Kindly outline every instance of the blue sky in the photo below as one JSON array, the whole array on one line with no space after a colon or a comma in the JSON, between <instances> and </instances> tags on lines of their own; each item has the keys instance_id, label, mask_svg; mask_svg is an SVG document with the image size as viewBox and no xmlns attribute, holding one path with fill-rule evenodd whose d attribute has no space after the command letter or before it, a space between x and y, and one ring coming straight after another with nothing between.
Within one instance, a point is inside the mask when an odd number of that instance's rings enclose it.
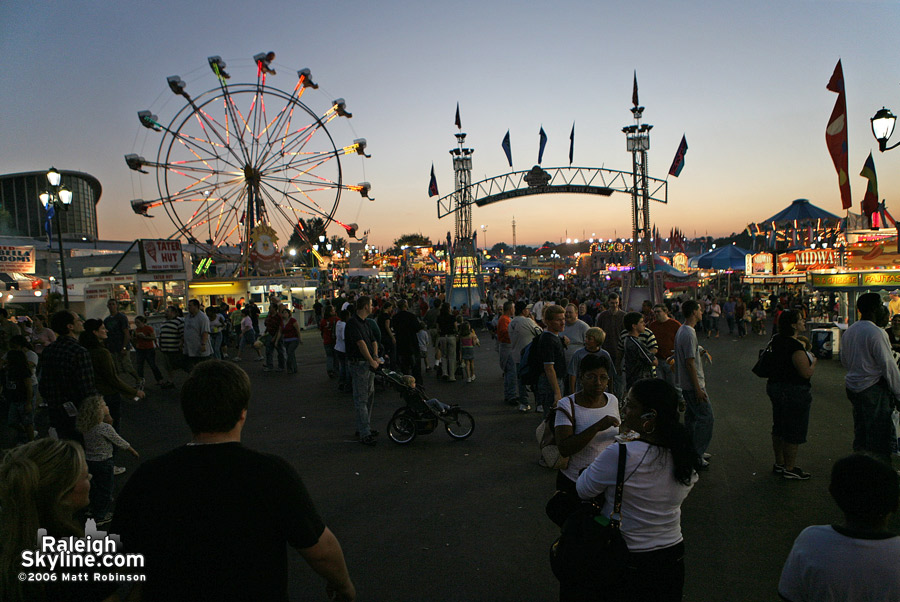
<instances>
[{"instance_id":1,"label":"blue sky","mask_svg":"<svg viewBox=\"0 0 900 602\"><path fill-rule=\"evenodd\" d=\"M630 124L632 72L637 71L645 121L653 125L649 163L651 176L664 177L683 133L690 146L682 176L669 179L669 205L653 204L650 217L663 233L676 225L688 234L725 235L773 214L798 197L836 213L842 213L835 171L825 145L824 130L837 95L824 89L838 58L842 58L847 90L851 185L857 207L865 190L865 180L857 176L869 151L874 149L881 196L899 214L900 150L879 155L868 120L883 104L900 113L900 64L896 59L900 6L897 2L800 0L761 1L505 2L262 2L86 1L36 3L8 0L0 4L0 107L0 173L55 167L85 171L99 178L105 190L99 205L101 237L109 239L168 236L174 228L160 209L153 221L132 214L129 199L158 197L154 175L139 176L127 168L121 156L133 152L154 157L160 138L139 126L135 112L149 108L166 120L184 105L167 89L166 76L178 74L197 92L216 86L205 57L218 54L228 63L233 82L256 80L250 56L274 49L279 73L268 83L291 89L295 70L309 66L321 89L304 99L323 111L334 97L344 97L354 117L332 129L339 142L365 136L372 159L344 161L349 182L371 181L373 204L352 193L343 198L336 217L371 230L370 242L386 244L402 233L421 232L437 240L453 227L451 217L438 221L435 201L427 197L428 175L433 161L442 195L452 190L453 174L448 150L455 146L453 118L457 101L474 156L474 181L510 171L499 142L510 129L515 170L529 169L536 161L540 126L549 136L543 166L567 165L569 129L576 122L575 166L631 169L621 128ZM572 195L528 197L474 210L473 224L487 224L487 242L511 241L511 218L516 217L519 243L531 244L569 237L622 235L631 229L630 197L619 193L607 199Z\"/></svg>"}]
</instances>

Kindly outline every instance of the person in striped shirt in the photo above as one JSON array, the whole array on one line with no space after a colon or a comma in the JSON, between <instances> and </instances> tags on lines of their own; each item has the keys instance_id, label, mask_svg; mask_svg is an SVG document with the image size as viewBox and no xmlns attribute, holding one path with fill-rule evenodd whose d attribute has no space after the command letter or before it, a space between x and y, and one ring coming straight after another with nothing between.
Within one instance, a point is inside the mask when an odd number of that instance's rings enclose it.
<instances>
[{"instance_id":1,"label":"person in striped shirt","mask_svg":"<svg viewBox=\"0 0 900 602\"><path fill-rule=\"evenodd\" d=\"M184 368L184 356L183 352L184 338L184 324L181 309L171 305L166 308L166 320L159 328L158 342L159 349L166 358L167 366L170 376L175 370Z\"/></svg>"}]
</instances>

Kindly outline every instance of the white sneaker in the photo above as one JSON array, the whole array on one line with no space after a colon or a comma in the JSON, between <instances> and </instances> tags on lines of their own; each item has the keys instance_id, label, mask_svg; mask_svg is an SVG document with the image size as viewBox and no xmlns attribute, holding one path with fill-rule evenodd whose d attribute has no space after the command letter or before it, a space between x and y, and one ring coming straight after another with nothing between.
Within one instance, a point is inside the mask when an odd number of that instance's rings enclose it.
<instances>
[{"instance_id":1,"label":"white sneaker","mask_svg":"<svg viewBox=\"0 0 900 602\"><path fill-rule=\"evenodd\" d=\"M529 412L532 408L529 404L519 404L517 410L520 412L525 413Z\"/></svg>"},{"instance_id":2,"label":"white sneaker","mask_svg":"<svg viewBox=\"0 0 900 602\"><path fill-rule=\"evenodd\" d=\"M122 474L126 472L126 468L124 467L118 466L114 466L114 475L118 475Z\"/></svg>"}]
</instances>

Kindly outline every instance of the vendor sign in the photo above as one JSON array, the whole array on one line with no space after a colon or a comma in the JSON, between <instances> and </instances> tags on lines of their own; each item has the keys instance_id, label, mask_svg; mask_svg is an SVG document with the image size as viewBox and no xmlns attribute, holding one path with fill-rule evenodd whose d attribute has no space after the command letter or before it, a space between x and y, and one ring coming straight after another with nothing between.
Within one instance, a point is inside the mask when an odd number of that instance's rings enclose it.
<instances>
[{"instance_id":1,"label":"vendor sign","mask_svg":"<svg viewBox=\"0 0 900 602\"><path fill-rule=\"evenodd\" d=\"M745 269L745 273L749 275L754 274L769 274L773 272L773 255L770 253L764 253L748 254L745 258L746 264Z\"/></svg>"},{"instance_id":2,"label":"vendor sign","mask_svg":"<svg viewBox=\"0 0 900 602\"><path fill-rule=\"evenodd\" d=\"M29 274L35 274L35 255L33 246L5 246L0 246L0 272L7 273L11 273L15 272Z\"/></svg>"},{"instance_id":3,"label":"vendor sign","mask_svg":"<svg viewBox=\"0 0 900 602\"><path fill-rule=\"evenodd\" d=\"M836 264L836 257L834 249L805 249L797 251L778 255L779 268L779 272L801 272L809 270L826 269L834 268Z\"/></svg>"},{"instance_id":4,"label":"vendor sign","mask_svg":"<svg viewBox=\"0 0 900 602\"><path fill-rule=\"evenodd\" d=\"M184 271L184 260L180 240L163 240L141 239L139 243L142 271Z\"/></svg>"},{"instance_id":5,"label":"vendor sign","mask_svg":"<svg viewBox=\"0 0 900 602\"><path fill-rule=\"evenodd\" d=\"M847 266L852 269L862 269L878 267L900 269L900 255L897 251L896 238L888 241L867 242L852 244L846 248Z\"/></svg>"}]
</instances>

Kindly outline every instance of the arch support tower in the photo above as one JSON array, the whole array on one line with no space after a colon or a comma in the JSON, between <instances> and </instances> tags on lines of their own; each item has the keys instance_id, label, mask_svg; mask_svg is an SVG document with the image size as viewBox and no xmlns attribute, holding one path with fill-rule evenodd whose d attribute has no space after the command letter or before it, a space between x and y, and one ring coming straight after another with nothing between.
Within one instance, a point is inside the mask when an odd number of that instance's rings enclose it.
<instances>
[{"instance_id":1,"label":"arch support tower","mask_svg":"<svg viewBox=\"0 0 900 602\"><path fill-rule=\"evenodd\" d=\"M483 297L483 284L480 258L477 251L472 231L472 199L471 178L473 149L465 147L466 133L460 132L455 135L457 139L458 147L450 151L453 162L456 189L453 195L453 205L455 221L455 236L450 253L450 269L446 281L447 298L455 309L465 304L471 309L480 304Z\"/></svg>"}]
</instances>

